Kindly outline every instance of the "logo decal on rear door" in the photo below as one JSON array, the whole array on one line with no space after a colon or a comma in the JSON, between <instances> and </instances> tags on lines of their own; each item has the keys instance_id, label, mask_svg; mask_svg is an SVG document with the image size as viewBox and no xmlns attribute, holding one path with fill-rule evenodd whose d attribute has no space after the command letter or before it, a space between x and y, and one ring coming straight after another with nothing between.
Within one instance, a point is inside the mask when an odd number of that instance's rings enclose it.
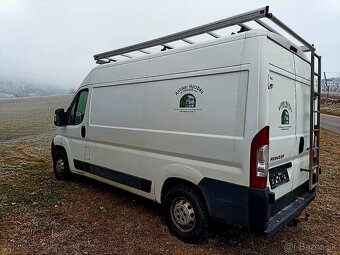
<instances>
[{"instance_id":1,"label":"logo decal on rear door","mask_svg":"<svg viewBox=\"0 0 340 255\"><path fill-rule=\"evenodd\" d=\"M285 108L282 112L281 117L281 124L285 125L288 124L289 124L289 114L287 110Z\"/></svg>"},{"instance_id":2,"label":"logo decal on rear door","mask_svg":"<svg viewBox=\"0 0 340 255\"><path fill-rule=\"evenodd\" d=\"M287 101L282 101L279 106L278 108L281 115L280 118L280 124L285 126L280 126L278 127L282 130L287 130L292 126L288 126L290 123L290 116L289 112L292 112L292 109L290 103Z\"/></svg>"}]
</instances>

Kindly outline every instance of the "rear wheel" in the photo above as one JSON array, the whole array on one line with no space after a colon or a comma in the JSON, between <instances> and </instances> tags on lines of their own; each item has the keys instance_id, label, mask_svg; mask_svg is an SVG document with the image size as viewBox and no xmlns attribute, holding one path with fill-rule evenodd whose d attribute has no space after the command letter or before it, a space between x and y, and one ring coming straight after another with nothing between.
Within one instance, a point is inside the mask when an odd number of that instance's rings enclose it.
<instances>
[{"instance_id":1,"label":"rear wheel","mask_svg":"<svg viewBox=\"0 0 340 255\"><path fill-rule=\"evenodd\" d=\"M54 174L58 180L69 180L71 176L71 172L70 171L67 157L65 153L61 151L56 151L53 157L53 166Z\"/></svg>"},{"instance_id":2,"label":"rear wheel","mask_svg":"<svg viewBox=\"0 0 340 255\"><path fill-rule=\"evenodd\" d=\"M186 242L197 242L201 240L205 239L207 233L208 227L208 214L205 202L203 198L198 193L194 191L190 188L186 186L176 186L169 189L164 198L165 219L169 229L171 233L180 239Z\"/></svg>"}]
</instances>

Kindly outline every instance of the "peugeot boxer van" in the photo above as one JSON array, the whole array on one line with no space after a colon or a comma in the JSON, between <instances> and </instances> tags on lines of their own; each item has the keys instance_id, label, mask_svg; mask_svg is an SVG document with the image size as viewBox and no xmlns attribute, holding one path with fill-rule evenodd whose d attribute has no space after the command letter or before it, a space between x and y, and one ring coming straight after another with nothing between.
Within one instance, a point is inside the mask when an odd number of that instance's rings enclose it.
<instances>
[{"instance_id":1,"label":"peugeot boxer van","mask_svg":"<svg viewBox=\"0 0 340 255\"><path fill-rule=\"evenodd\" d=\"M80 86L67 110L61 109L56 110L55 121L57 133L52 142L52 155L54 172L58 180L68 179L71 174L83 175L145 197L163 205L166 222L171 233L185 241L197 241L206 235L210 220L225 221L246 227L253 233L270 236L298 216L314 198L319 171L313 145L315 122L313 92L314 63L302 48L272 30L246 30L246 31L200 43L192 43L186 47L175 49L164 43L160 43L166 50L155 53L145 52L145 56L129 58L125 61L117 61L105 56L107 62L101 63L90 72ZM152 45L152 41L134 46L134 50ZM256 9L256 13L269 17L268 9L263 9L265 14ZM124 54L128 47L117 52Z\"/></svg>"}]
</instances>

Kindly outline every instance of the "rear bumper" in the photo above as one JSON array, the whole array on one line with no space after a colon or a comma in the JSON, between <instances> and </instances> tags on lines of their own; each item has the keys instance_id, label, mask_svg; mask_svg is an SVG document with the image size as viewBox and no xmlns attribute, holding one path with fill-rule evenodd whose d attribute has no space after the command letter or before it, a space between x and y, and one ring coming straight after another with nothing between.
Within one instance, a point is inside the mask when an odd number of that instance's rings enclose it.
<instances>
[{"instance_id":1,"label":"rear bumper","mask_svg":"<svg viewBox=\"0 0 340 255\"><path fill-rule=\"evenodd\" d=\"M248 227L251 233L268 236L272 235L278 231L302 212L315 197L315 192L308 191L308 181L276 201L273 197L274 194L267 188L263 190L228 183L208 178L204 178L199 184L201 190L205 197L210 215L214 220L220 220Z\"/></svg>"},{"instance_id":2,"label":"rear bumper","mask_svg":"<svg viewBox=\"0 0 340 255\"><path fill-rule=\"evenodd\" d=\"M288 223L295 218L314 200L315 196L315 192L306 192L300 196L290 204L279 211L271 217L270 218L266 229L263 233L267 236L271 236L281 229L283 227Z\"/></svg>"}]
</instances>

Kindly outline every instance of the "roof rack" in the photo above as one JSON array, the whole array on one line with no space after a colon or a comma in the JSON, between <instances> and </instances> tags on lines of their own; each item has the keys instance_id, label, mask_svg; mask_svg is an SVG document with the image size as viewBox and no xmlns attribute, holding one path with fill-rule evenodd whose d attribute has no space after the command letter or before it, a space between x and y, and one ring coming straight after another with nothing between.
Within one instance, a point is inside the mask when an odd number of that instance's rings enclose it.
<instances>
[{"instance_id":1,"label":"roof rack","mask_svg":"<svg viewBox=\"0 0 340 255\"><path fill-rule=\"evenodd\" d=\"M126 54L133 52L140 52L147 55L152 53L146 50L147 49L156 46L161 46L163 51L169 49L173 49L174 47L167 44L176 41L182 41L190 45L195 44L192 40L188 39L190 37L205 34L215 38L220 38L221 36L213 32L216 30L236 25L241 26L241 31L251 30L251 28L243 23L251 21L255 22L267 30L274 33L279 34L279 33L260 19L263 18L267 18L277 25L286 32L302 44L301 49L307 52L314 52L315 48L277 18L271 13L269 13L269 6L265 7L261 8L214 22L163 37L122 48L94 55L94 58L97 64L104 64L118 61L112 57L122 56L126 58L133 58L133 56Z\"/></svg>"}]
</instances>

